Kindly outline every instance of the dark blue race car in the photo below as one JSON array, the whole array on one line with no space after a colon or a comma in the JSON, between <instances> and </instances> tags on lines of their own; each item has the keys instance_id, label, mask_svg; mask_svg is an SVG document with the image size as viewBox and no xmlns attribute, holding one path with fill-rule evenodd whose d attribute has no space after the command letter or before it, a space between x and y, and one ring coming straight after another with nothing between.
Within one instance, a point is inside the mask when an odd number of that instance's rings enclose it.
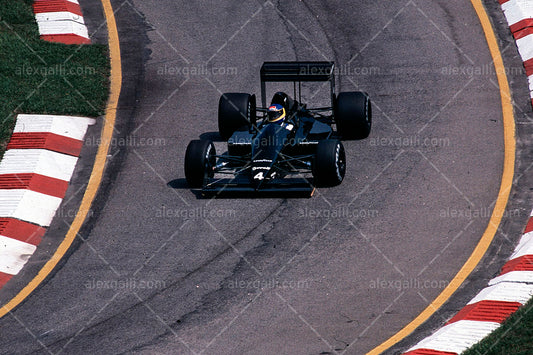
<instances>
[{"instance_id":1,"label":"dark blue race car","mask_svg":"<svg viewBox=\"0 0 533 355\"><path fill-rule=\"evenodd\" d=\"M343 181L346 169L345 151L341 140L365 139L371 131L371 102L367 94L362 92L345 92L335 95L334 62L265 62L261 69L261 89L262 107L257 109L255 95L240 93L227 93L222 95L219 102L218 117L219 134L227 143L227 152L218 156L211 140L193 140L188 145L185 158L185 175L190 188L201 188L204 195L217 195L223 193L254 193L275 192L284 194L294 192L311 196L315 187L326 187L338 185ZM331 106L310 108L298 101L283 92L276 92L268 106L266 100L266 82L294 82L294 97L301 94L301 82L317 82L330 82ZM336 133L331 127L336 125Z\"/></svg>"}]
</instances>

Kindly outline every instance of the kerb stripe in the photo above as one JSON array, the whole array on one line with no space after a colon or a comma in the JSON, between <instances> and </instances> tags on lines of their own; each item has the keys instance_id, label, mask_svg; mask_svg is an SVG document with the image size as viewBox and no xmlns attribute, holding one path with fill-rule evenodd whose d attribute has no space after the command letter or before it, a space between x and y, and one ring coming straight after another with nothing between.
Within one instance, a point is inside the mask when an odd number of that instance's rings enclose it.
<instances>
[{"instance_id":1,"label":"kerb stripe","mask_svg":"<svg viewBox=\"0 0 533 355\"><path fill-rule=\"evenodd\" d=\"M63 198L65 195L68 188L68 182L50 177L32 173L20 173L16 174L0 174L0 189L27 189L56 197Z\"/></svg>"},{"instance_id":2,"label":"kerb stripe","mask_svg":"<svg viewBox=\"0 0 533 355\"><path fill-rule=\"evenodd\" d=\"M45 149L73 156L78 157L81 151L84 142L78 140L48 132L38 133L20 133L14 132L6 149Z\"/></svg>"},{"instance_id":3,"label":"kerb stripe","mask_svg":"<svg viewBox=\"0 0 533 355\"><path fill-rule=\"evenodd\" d=\"M46 228L27 222L12 218L0 218L0 235L2 235L11 238L37 246L40 242L46 231Z\"/></svg>"},{"instance_id":4,"label":"kerb stripe","mask_svg":"<svg viewBox=\"0 0 533 355\"><path fill-rule=\"evenodd\" d=\"M82 12L79 4L74 3L69 1L59 0L38 0L33 3L33 9L36 14L40 13L59 12L70 12L80 16L82 16Z\"/></svg>"},{"instance_id":5,"label":"kerb stripe","mask_svg":"<svg viewBox=\"0 0 533 355\"><path fill-rule=\"evenodd\" d=\"M467 305L460 310L447 324L450 324L462 320L466 320L488 322L502 323L506 319L523 305L518 302L511 302L487 300L484 300L476 303Z\"/></svg>"}]
</instances>

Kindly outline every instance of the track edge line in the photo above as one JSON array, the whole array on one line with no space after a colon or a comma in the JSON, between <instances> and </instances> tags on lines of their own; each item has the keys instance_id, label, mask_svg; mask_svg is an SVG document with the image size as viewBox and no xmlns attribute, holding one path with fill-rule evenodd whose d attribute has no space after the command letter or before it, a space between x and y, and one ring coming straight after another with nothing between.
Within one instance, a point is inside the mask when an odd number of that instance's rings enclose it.
<instances>
[{"instance_id":1,"label":"track edge line","mask_svg":"<svg viewBox=\"0 0 533 355\"><path fill-rule=\"evenodd\" d=\"M514 176L516 147L514 111L511 100L511 92L502 57L493 27L487 12L481 0L470 0L480 21L494 64L498 81L502 106L504 133L504 160L502 178L495 206L486 229L471 255L446 288L414 319L391 337L367 353L367 355L373 355L382 353L404 339L432 316L457 290L480 262L492 242L501 222L510 194Z\"/></svg>"}]
</instances>

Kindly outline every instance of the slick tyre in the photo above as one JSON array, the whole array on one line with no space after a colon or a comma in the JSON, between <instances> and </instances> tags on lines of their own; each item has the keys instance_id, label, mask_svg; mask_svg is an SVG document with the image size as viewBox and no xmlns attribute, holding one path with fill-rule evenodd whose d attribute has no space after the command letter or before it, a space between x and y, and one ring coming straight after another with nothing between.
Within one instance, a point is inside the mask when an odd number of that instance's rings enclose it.
<instances>
[{"instance_id":1,"label":"slick tyre","mask_svg":"<svg viewBox=\"0 0 533 355\"><path fill-rule=\"evenodd\" d=\"M337 126L337 132L342 139L349 140L354 140L363 139L369 136L371 130L372 120L372 105L367 93L360 92L342 92L337 96L334 112L335 119Z\"/></svg>"},{"instance_id":2,"label":"slick tyre","mask_svg":"<svg viewBox=\"0 0 533 355\"><path fill-rule=\"evenodd\" d=\"M312 170L315 186L320 187L330 187L339 185L343 181L346 170L346 159L344 147L341 141L337 140L325 140L319 142L317 148Z\"/></svg>"},{"instance_id":3,"label":"slick tyre","mask_svg":"<svg viewBox=\"0 0 533 355\"><path fill-rule=\"evenodd\" d=\"M218 124L220 136L227 141L236 130L247 130L251 128L251 126L256 124L256 99L255 95L240 93L225 93L220 98L218 112Z\"/></svg>"},{"instance_id":4,"label":"slick tyre","mask_svg":"<svg viewBox=\"0 0 533 355\"><path fill-rule=\"evenodd\" d=\"M203 186L207 179L213 177L214 175L213 167L215 166L216 160L215 156L216 152L214 144L208 140L193 140L188 145L185 156L185 163L184 167L186 179L188 184L191 188L199 188Z\"/></svg>"}]
</instances>

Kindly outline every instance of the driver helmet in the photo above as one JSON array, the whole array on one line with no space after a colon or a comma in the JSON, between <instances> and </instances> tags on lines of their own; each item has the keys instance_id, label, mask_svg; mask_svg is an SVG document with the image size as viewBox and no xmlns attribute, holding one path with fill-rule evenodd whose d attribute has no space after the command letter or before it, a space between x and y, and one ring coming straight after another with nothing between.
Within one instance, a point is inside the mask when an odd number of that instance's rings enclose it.
<instances>
[{"instance_id":1,"label":"driver helmet","mask_svg":"<svg viewBox=\"0 0 533 355\"><path fill-rule=\"evenodd\" d=\"M268 122L271 123L282 123L285 117L286 117L286 113L284 108L282 105L278 104L272 104L268 109Z\"/></svg>"}]
</instances>

